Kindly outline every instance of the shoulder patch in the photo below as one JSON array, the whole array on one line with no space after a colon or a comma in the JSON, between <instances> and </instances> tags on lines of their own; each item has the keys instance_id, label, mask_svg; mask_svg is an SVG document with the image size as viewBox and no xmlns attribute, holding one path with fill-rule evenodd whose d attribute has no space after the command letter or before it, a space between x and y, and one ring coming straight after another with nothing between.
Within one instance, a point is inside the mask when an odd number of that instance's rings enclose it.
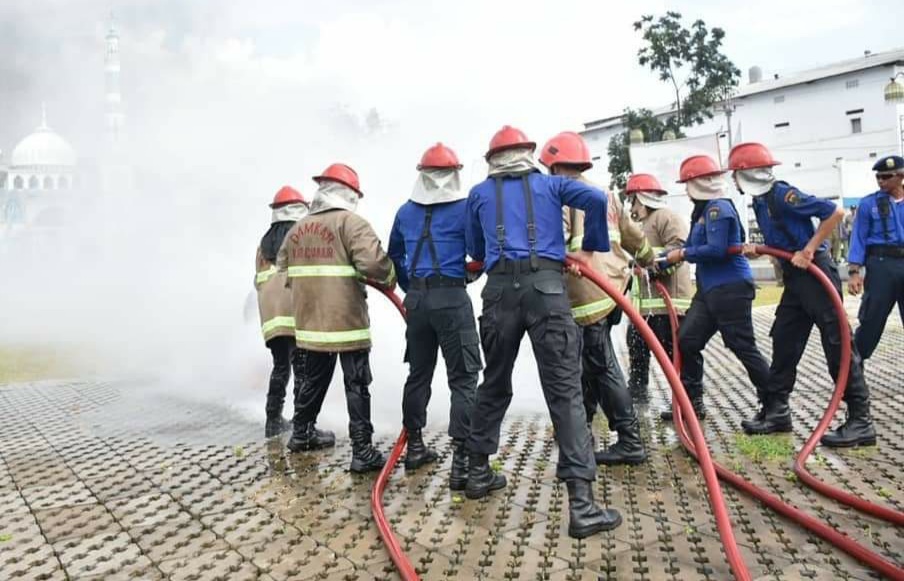
<instances>
[{"instance_id":1,"label":"shoulder patch","mask_svg":"<svg viewBox=\"0 0 904 581\"><path fill-rule=\"evenodd\" d=\"M709 220L716 220L720 215L720 210L718 206L712 206L708 211L708 216Z\"/></svg>"},{"instance_id":2,"label":"shoulder patch","mask_svg":"<svg viewBox=\"0 0 904 581\"><path fill-rule=\"evenodd\" d=\"M785 203L793 206L797 205L800 201L800 196L796 190L791 189L785 194L784 199Z\"/></svg>"}]
</instances>

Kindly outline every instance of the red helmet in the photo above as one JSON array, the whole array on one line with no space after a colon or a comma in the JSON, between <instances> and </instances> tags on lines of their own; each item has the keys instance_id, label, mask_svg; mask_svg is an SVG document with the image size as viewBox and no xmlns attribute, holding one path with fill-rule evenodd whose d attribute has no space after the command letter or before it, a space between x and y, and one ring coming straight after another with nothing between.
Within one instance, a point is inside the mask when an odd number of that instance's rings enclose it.
<instances>
[{"instance_id":1,"label":"red helmet","mask_svg":"<svg viewBox=\"0 0 904 581\"><path fill-rule=\"evenodd\" d=\"M304 204L308 204L300 192L289 186L283 186L275 195L271 204L270 205L271 208L275 208L291 204L301 203Z\"/></svg>"},{"instance_id":2,"label":"red helmet","mask_svg":"<svg viewBox=\"0 0 904 581\"><path fill-rule=\"evenodd\" d=\"M328 166L320 175L312 177L315 182L319 183L325 180L332 181L342 184L354 190L359 196L364 197L360 189L360 184L358 176L354 169L347 165L340 163L335 163Z\"/></svg>"},{"instance_id":3,"label":"red helmet","mask_svg":"<svg viewBox=\"0 0 904 581\"><path fill-rule=\"evenodd\" d=\"M549 140L543 147L540 154L540 162L550 169L556 164L565 164L574 167L580 171L584 171L592 167L592 163L589 149L584 139L578 133L568 131L560 133Z\"/></svg>"},{"instance_id":4,"label":"red helmet","mask_svg":"<svg viewBox=\"0 0 904 581\"><path fill-rule=\"evenodd\" d=\"M706 155L695 155L684 160L681 165L679 172L680 176L677 183L684 183L692 179L725 173L712 158Z\"/></svg>"},{"instance_id":5,"label":"red helmet","mask_svg":"<svg viewBox=\"0 0 904 581\"><path fill-rule=\"evenodd\" d=\"M772 167L781 163L775 160L770 152L764 145L754 142L747 142L736 145L732 149L729 156L729 168L732 170L742 170L767 167Z\"/></svg>"},{"instance_id":6,"label":"red helmet","mask_svg":"<svg viewBox=\"0 0 904 581\"><path fill-rule=\"evenodd\" d=\"M628 179L625 191L626 195L638 192L654 192L667 195L667 192L661 185L657 178L651 174L640 173L638 174L632 174Z\"/></svg>"},{"instance_id":7,"label":"red helmet","mask_svg":"<svg viewBox=\"0 0 904 581\"><path fill-rule=\"evenodd\" d=\"M522 147L529 148L532 152L536 147L536 143L528 140L527 136L520 130L505 124L500 130L495 133L490 142L488 150L485 155L486 159L495 154L505 150Z\"/></svg>"},{"instance_id":8,"label":"red helmet","mask_svg":"<svg viewBox=\"0 0 904 581\"><path fill-rule=\"evenodd\" d=\"M460 169L463 167L454 151L450 148L438 142L425 151L417 167L418 170L429 169L444 169L449 168Z\"/></svg>"}]
</instances>

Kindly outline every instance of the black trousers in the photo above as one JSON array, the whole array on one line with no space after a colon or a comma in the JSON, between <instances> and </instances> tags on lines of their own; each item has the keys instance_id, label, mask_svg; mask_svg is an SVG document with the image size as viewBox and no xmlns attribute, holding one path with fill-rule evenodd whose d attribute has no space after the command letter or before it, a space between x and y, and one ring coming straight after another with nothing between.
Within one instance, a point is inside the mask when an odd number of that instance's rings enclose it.
<instances>
[{"instance_id":1,"label":"black trousers","mask_svg":"<svg viewBox=\"0 0 904 581\"><path fill-rule=\"evenodd\" d=\"M607 317L593 324L581 327L583 343L581 360L582 364L581 380L584 397L585 411L588 422L592 421L597 405L601 407L609 423L610 428L616 430L627 429L634 421L636 417L631 396L629 392L611 340L611 320Z\"/></svg>"},{"instance_id":2,"label":"black trousers","mask_svg":"<svg viewBox=\"0 0 904 581\"><path fill-rule=\"evenodd\" d=\"M281 413L286 395L287 384L294 369L295 377L295 393L297 394L301 379L304 375L304 357L296 348L295 337L278 336L267 341L266 345L271 353L273 366L271 371L267 397L267 412Z\"/></svg>"},{"instance_id":3,"label":"black trousers","mask_svg":"<svg viewBox=\"0 0 904 581\"><path fill-rule=\"evenodd\" d=\"M404 426L409 430L420 430L426 425L428 404L431 396L431 385L437 360L437 352L441 350L445 363L451 398L450 419L448 433L454 439L464 440L469 436L471 410L474 400L481 364L479 340L470 299L464 287L441 287L421 290L411 289L404 301L407 312L407 342L406 359L410 367L402 402Z\"/></svg>"},{"instance_id":4,"label":"black trousers","mask_svg":"<svg viewBox=\"0 0 904 581\"><path fill-rule=\"evenodd\" d=\"M792 391L797 375L797 367L802 357L814 323L819 330L823 349L831 377L836 380L841 358L841 337L838 325L838 318L830 298L816 278L804 270L794 267L790 262L782 261L784 289L770 333L773 343L773 356L767 395L786 399ZM868 401L869 393L864 379L862 361L856 347L852 342L851 368L845 393L845 401L855 404ZM827 252L819 252L812 262L830 278L837 293L841 296L841 282L837 267Z\"/></svg>"},{"instance_id":5,"label":"black trousers","mask_svg":"<svg viewBox=\"0 0 904 581\"><path fill-rule=\"evenodd\" d=\"M649 380L649 370L651 358L651 350L633 324L628 327L626 342L628 347L630 366L630 380L632 384L641 387L647 387ZM651 315L647 317L646 321L660 343L665 349L670 359L673 355L673 345L671 327L668 315ZM685 317L679 315L679 326Z\"/></svg>"},{"instance_id":6,"label":"black trousers","mask_svg":"<svg viewBox=\"0 0 904 581\"><path fill-rule=\"evenodd\" d=\"M679 344L683 363L681 379L690 397L701 397L703 392L704 359L702 352L708 342L718 330L727 348L733 352L745 368L761 399L767 388L769 380L769 365L756 346L752 321L752 302L755 295L755 288L751 282L742 281L713 288L705 293L697 291L679 331Z\"/></svg>"},{"instance_id":7,"label":"black trousers","mask_svg":"<svg viewBox=\"0 0 904 581\"><path fill-rule=\"evenodd\" d=\"M531 341L538 367L542 389L557 436L559 448L557 476L562 479L575 478L593 480L596 474L591 435L586 422L580 378L580 332L571 314L562 273L555 270L518 272L517 268L512 274L491 274L482 294L483 310L480 319L480 333L486 361L484 380L477 391L468 446L474 453L493 454L498 450L501 423L512 398L512 373L522 337L526 331Z\"/></svg>"},{"instance_id":8,"label":"black trousers","mask_svg":"<svg viewBox=\"0 0 904 581\"><path fill-rule=\"evenodd\" d=\"M894 258L871 256L866 261L866 276L864 282L864 293L858 317L861 324L856 331L855 340L859 352L864 359L868 359L877 347L892 309L897 304L902 323L904 323L904 258Z\"/></svg>"},{"instance_id":9,"label":"black trousers","mask_svg":"<svg viewBox=\"0 0 904 581\"><path fill-rule=\"evenodd\" d=\"M296 422L306 423L315 422L320 412L333 375L338 357L342 367L349 421L349 433L353 441L362 437L369 437L373 432L371 421L371 406L369 388L372 378L369 362L369 350L360 350L337 353L331 352L321 352L299 349L305 357L305 376L296 398Z\"/></svg>"}]
</instances>

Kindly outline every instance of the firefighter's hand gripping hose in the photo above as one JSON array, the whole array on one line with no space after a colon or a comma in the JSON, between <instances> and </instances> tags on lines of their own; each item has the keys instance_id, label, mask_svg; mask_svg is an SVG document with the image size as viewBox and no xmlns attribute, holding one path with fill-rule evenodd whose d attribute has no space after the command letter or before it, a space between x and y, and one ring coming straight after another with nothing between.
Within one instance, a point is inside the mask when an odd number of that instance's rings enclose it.
<instances>
[{"instance_id":1,"label":"firefighter's hand gripping hose","mask_svg":"<svg viewBox=\"0 0 904 581\"><path fill-rule=\"evenodd\" d=\"M407 441L407 432L404 426L383 468L374 482L371 495L371 509L378 531L391 558L403 581L416 581L420 578L402 549L385 515L382 500L383 493L391 475L405 448ZM406 311L401 300L395 292L371 280L367 280L366 283L384 294L395 306L403 318L406 318Z\"/></svg>"},{"instance_id":2,"label":"firefighter's hand gripping hose","mask_svg":"<svg viewBox=\"0 0 904 581\"><path fill-rule=\"evenodd\" d=\"M829 279L820 269L812 265L807 270L818 279L830 296L839 318L842 346L842 353L835 391L822 419L796 458L794 464L794 471L801 481L828 497L893 523L900 526L902 514L886 507L879 506L832 487L817 479L806 470L805 462L830 423L841 401L847 382L851 359L850 346L850 331L842 300ZM782 515L799 524L890 579L904 580L904 570L824 523L757 487L719 464L714 464L719 476L737 489L744 491ZM668 292L664 285L656 281L655 286L665 302L669 312L674 350L674 361L676 368L680 367L677 315ZM686 449L697 459L697 448L687 433L684 410L673 401L673 416L678 435ZM791 253L765 246L756 246L756 252L786 259L791 259ZM736 254L742 250L736 247L730 250ZM686 417L694 417L692 410Z\"/></svg>"}]
</instances>

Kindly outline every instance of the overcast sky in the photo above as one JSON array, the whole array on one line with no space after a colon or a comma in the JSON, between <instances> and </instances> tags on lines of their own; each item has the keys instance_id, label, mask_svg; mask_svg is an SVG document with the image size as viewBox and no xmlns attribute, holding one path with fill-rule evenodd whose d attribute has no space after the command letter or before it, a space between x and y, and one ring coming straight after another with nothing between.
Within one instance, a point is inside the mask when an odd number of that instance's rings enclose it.
<instances>
[{"instance_id":1,"label":"overcast sky","mask_svg":"<svg viewBox=\"0 0 904 581\"><path fill-rule=\"evenodd\" d=\"M493 130L507 122L521 125L538 141L559 130L580 128L581 122L617 113L626 106L656 106L670 101L669 89L635 62L640 39L630 24L641 15L673 9L727 30L725 51L743 71L757 63L768 73L799 69L904 45L897 23L900 4L892 1L826 0L761 0L757 2L647 2L616 3L585 0L533 1L344 0L325 2L142 0L3 0L0 4L0 149L8 150L39 121L40 101L47 101L51 124L83 151L91 151L91 138L102 112L102 41L108 14L113 10L122 36L124 98L131 134L170 150L164 160L184 160L188 152L207 152L211 161L258 165L271 171L294 158L283 150L290 136L304 152L314 143L325 153L310 161L315 166L342 152L343 142L330 136L358 130L370 108L376 108L394 136L391 148L410 166L422 148L436 140L449 141L467 160L479 156ZM351 153L366 157L365 148Z\"/></svg>"}]
</instances>

